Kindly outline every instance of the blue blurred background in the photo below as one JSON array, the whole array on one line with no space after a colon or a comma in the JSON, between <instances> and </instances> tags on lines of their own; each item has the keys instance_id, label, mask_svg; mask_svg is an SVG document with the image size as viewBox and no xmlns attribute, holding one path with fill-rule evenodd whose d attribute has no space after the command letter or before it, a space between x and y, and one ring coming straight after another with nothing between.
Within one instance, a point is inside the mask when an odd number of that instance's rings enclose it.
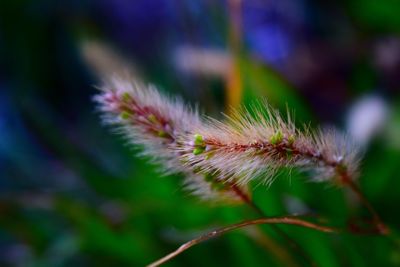
<instances>
[{"instance_id":1,"label":"blue blurred background","mask_svg":"<svg viewBox=\"0 0 400 267\"><path fill-rule=\"evenodd\" d=\"M136 78L156 84L163 90L180 95L190 103L196 103L209 115L218 117L231 106L236 107L264 97L275 107L284 111L286 106L295 111L297 124L334 125L350 132L363 143L366 153L362 165L360 185L387 224L397 230L400 225L399 205L400 201L400 30L400 2L395 0L351 0L347 1L267 0L196 1L174 0L76 0L64 1L42 0L2 0L0 8L0 266L143 266L171 251L184 242L205 230L256 216L244 207L215 206L200 202L181 189L181 176L161 177L156 167L141 158L118 137L101 125L92 100L102 75L117 70L111 63L98 63L112 54L111 60L128 61ZM281 177L269 188L259 186L255 188L254 199L269 215L281 215L305 211L319 214L338 224L345 225L348 218L369 216L349 192L323 184L309 183L303 174L292 173L291 178ZM294 227L281 227L295 239L319 266L400 266L400 246L386 238L372 235L358 236L347 234L332 236ZM201 245L179 256L165 266L283 266L282 262L267 251L249 233L238 231ZM266 226L263 231L279 243L284 241ZM293 255L297 266L308 266L300 257Z\"/></svg>"}]
</instances>

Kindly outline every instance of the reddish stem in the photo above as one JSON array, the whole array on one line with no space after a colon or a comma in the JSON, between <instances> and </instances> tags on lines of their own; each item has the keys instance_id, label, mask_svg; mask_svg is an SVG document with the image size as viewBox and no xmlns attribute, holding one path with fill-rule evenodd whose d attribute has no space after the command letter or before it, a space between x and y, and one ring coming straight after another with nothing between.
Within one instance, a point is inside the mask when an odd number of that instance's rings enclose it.
<instances>
[{"instance_id":1,"label":"reddish stem","mask_svg":"<svg viewBox=\"0 0 400 267\"><path fill-rule=\"evenodd\" d=\"M284 137L283 140L277 144L272 144L269 142L258 141L247 144L230 143L230 144L223 143L217 140L211 139L205 140L205 143L211 147L217 149L242 152L251 149L257 149L266 153L273 151L279 158L281 155L286 156L286 152L291 152L292 156L297 156L312 159L322 163L327 166L334 168L340 182L350 188L357 196L373 217L374 224L380 234L387 235L389 232L389 228L383 223L378 214L359 188L354 182L347 170L347 166L343 166L341 161L333 161L329 159L322 153L318 153L312 149L308 148L300 148L295 145L295 143L291 142Z\"/></svg>"},{"instance_id":2,"label":"reddish stem","mask_svg":"<svg viewBox=\"0 0 400 267\"><path fill-rule=\"evenodd\" d=\"M236 229L246 227L251 225L268 224L287 224L296 225L327 233L336 233L340 231L337 229L325 226L321 226L298 218L292 217L278 217L276 218L264 218L252 220L245 221L212 231L190 241L180 246L178 249L162 258L148 265L147 267L154 267L159 266L175 257L190 248L196 245L205 241Z\"/></svg>"},{"instance_id":3,"label":"reddish stem","mask_svg":"<svg viewBox=\"0 0 400 267\"><path fill-rule=\"evenodd\" d=\"M289 243L292 247L294 249L300 253L306 261L308 261L311 265L312 266L316 266L316 264L307 254L296 241L289 236L276 225L272 224L271 227ZM250 198L247 194L240 189L236 184L232 183L231 182L230 187L240 198L258 214L261 216L265 217L266 215Z\"/></svg>"},{"instance_id":4,"label":"reddish stem","mask_svg":"<svg viewBox=\"0 0 400 267\"><path fill-rule=\"evenodd\" d=\"M140 105L131 97L127 95L127 99L122 99L122 97L115 94L109 99L109 102L116 104L117 108L116 112L121 114L125 112L132 115L129 119L131 124L138 125L142 125L149 133L154 135L160 138L168 140L172 143L175 139L172 127L172 123L166 118L157 110L150 106L144 106ZM158 136L159 133L164 133L164 136ZM154 116L154 120L152 121L150 116Z\"/></svg>"},{"instance_id":5,"label":"reddish stem","mask_svg":"<svg viewBox=\"0 0 400 267\"><path fill-rule=\"evenodd\" d=\"M389 229L383 222L378 214L371 204L364 195L356 183L350 179L343 179L344 184L348 186L355 194L361 202L368 210L371 214L372 215L374 224L377 230L380 234L385 235L389 234L390 230Z\"/></svg>"}]
</instances>

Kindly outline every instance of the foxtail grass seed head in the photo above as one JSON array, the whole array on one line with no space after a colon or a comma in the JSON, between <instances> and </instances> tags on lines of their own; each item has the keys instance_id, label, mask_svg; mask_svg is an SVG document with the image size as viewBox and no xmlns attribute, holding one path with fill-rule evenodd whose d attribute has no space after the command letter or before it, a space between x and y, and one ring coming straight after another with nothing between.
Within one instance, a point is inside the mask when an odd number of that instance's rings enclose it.
<instances>
[{"instance_id":1,"label":"foxtail grass seed head","mask_svg":"<svg viewBox=\"0 0 400 267\"><path fill-rule=\"evenodd\" d=\"M184 105L180 99L167 97L161 94L152 86L144 86L119 77L114 77L100 87L100 93L93 99L98 103L98 107L103 115L103 121L107 124L115 126L118 132L123 134L129 143L143 147L142 153L149 156L165 166L167 171L181 171L179 156L171 147L176 146L176 138L183 133L191 131L192 127L200 124L200 119L196 110Z\"/></svg>"},{"instance_id":2,"label":"foxtail grass seed head","mask_svg":"<svg viewBox=\"0 0 400 267\"><path fill-rule=\"evenodd\" d=\"M128 142L143 147L142 154L147 155L165 167L166 172L180 172L186 176L184 183L188 190L204 199L227 200L234 202L241 197L235 190L247 191L247 185L251 180L259 179L267 184L272 183L279 168L297 168L311 173L311 179L315 181L328 181L340 183L357 177L360 154L357 146L345 135L333 129L312 131L307 128L298 130L289 116L285 119L265 102L250 110L245 109L234 111L224 122L209 118L201 118L197 111L183 104L180 99L167 97L160 93L152 86L146 86L118 77L114 77L100 87L100 93L94 98L103 116L104 122L115 126L126 138Z\"/></svg>"},{"instance_id":3,"label":"foxtail grass seed head","mask_svg":"<svg viewBox=\"0 0 400 267\"><path fill-rule=\"evenodd\" d=\"M315 181L327 181L340 182L344 179L354 179L357 174L360 153L358 147L346 136L333 129L325 130L320 130L313 132L308 129L301 131L296 129L290 117L285 120L266 103L250 111L241 110L228 117L226 122L209 119L198 128L184 136L183 146L178 148L181 155L187 165L196 167L206 173L217 170L223 179L230 181L233 179L240 184L246 184L253 179L260 178L264 183L269 184L273 181L279 168L297 168L311 173L311 179Z\"/></svg>"},{"instance_id":4,"label":"foxtail grass seed head","mask_svg":"<svg viewBox=\"0 0 400 267\"><path fill-rule=\"evenodd\" d=\"M98 104L98 108L102 113L104 123L115 126L118 133L122 134L130 144L142 146L142 155L150 156L155 162L163 166L165 173L182 173L186 176L184 185L189 191L203 199L212 200L216 202L227 202L232 203L240 200L231 189L229 184L217 177L216 172L197 174L198 170L194 167L184 164L179 151L181 137L199 127L202 123L197 111L183 104L180 99L167 97L158 92L153 86L146 86L118 77L114 77L100 87L100 93L93 98ZM206 149L201 135L194 135L192 142L194 147L192 151L193 155L201 155ZM211 180L204 178L211 175L215 178ZM243 186L241 190L245 191L247 186Z\"/></svg>"}]
</instances>

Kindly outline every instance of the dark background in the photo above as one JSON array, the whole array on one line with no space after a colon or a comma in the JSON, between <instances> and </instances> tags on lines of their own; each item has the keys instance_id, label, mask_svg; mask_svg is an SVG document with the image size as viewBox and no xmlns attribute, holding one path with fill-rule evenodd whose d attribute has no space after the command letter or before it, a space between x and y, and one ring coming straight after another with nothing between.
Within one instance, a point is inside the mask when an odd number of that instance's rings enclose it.
<instances>
[{"instance_id":1,"label":"dark background","mask_svg":"<svg viewBox=\"0 0 400 267\"><path fill-rule=\"evenodd\" d=\"M361 170L360 185L385 222L394 229L399 229L400 147L400 1L391 0L309 1L303 0L263 1L245 0L236 12L226 1L142 0L55 1L51 0L2 0L0 4L0 266L142 266L164 255L205 230L255 216L244 207L218 206L200 202L182 190L179 176L163 177L157 172L158 168L139 156L120 138L101 125L92 99L100 78L82 54L82 46L89 40L104 44L136 67L141 78L199 105L207 114L217 117L230 105L237 106L237 102L229 100L237 96L245 105L263 96L274 106L284 111L287 105L295 111L297 124L310 123L314 126L331 124L346 130L346 119L353 104L367 96L381 101L387 110L386 120L368 143ZM302 210L315 212L335 223L344 225L349 218L370 216L348 191L328 185L308 182L305 175L295 173L289 178L282 176L269 188L259 185L253 194L256 202L271 215L283 215ZM374 235L328 235L294 227L283 227L320 266L400 266L400 252L398 242ZM168 266L278 266L283 264L244 232L237 231L196 247L175 258ZM204 70L184 70L176 56L183 47L190 47L233 59L241 78L233 87L224 76ZM234 37L235 21L233 13L242 18L238 41ZM283 241L266 226L261 229L278 242ZM299 257L298 265L305 265Z\"/></svg>"}]
</instances>

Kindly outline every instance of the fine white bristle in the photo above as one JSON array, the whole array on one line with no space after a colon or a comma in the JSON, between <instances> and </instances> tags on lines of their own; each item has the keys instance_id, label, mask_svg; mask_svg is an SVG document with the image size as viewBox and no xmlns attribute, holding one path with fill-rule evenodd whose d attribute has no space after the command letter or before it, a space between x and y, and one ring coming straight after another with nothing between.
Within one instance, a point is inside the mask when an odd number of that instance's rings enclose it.
<instances>
[{"instance_id":1,"label":"fine white bristle","mask_svg":"<svg viewBox=\"0 0 400 267\"><path fill-rule=\"evenodd\" d=\"M247 186L251 180L258 179L266 184L271 184L276 176L277 170L281 168L297 168L311 173L311 179L315 181L331 181L336 182L357 177L360 154L358 147L345 135L333 129L312 131L307 128L300 130L296 128L290 116L285 119L265 102L261 102L256 108L236 110L222 122L211 118L201 118L197 111L184 104L180 99L168 97L158 92L154 86L144 86L121 77L113 78L100 87L100 92L94 99L98 104L105 123L117 126L117 131L125 136L129 143L141 146L143 155L149 156L164 167L165 173L180 172L186 176L184 184L188 190L204 199L222 200L231 202L246 201Z\"/></svg>"}]
</instances>

